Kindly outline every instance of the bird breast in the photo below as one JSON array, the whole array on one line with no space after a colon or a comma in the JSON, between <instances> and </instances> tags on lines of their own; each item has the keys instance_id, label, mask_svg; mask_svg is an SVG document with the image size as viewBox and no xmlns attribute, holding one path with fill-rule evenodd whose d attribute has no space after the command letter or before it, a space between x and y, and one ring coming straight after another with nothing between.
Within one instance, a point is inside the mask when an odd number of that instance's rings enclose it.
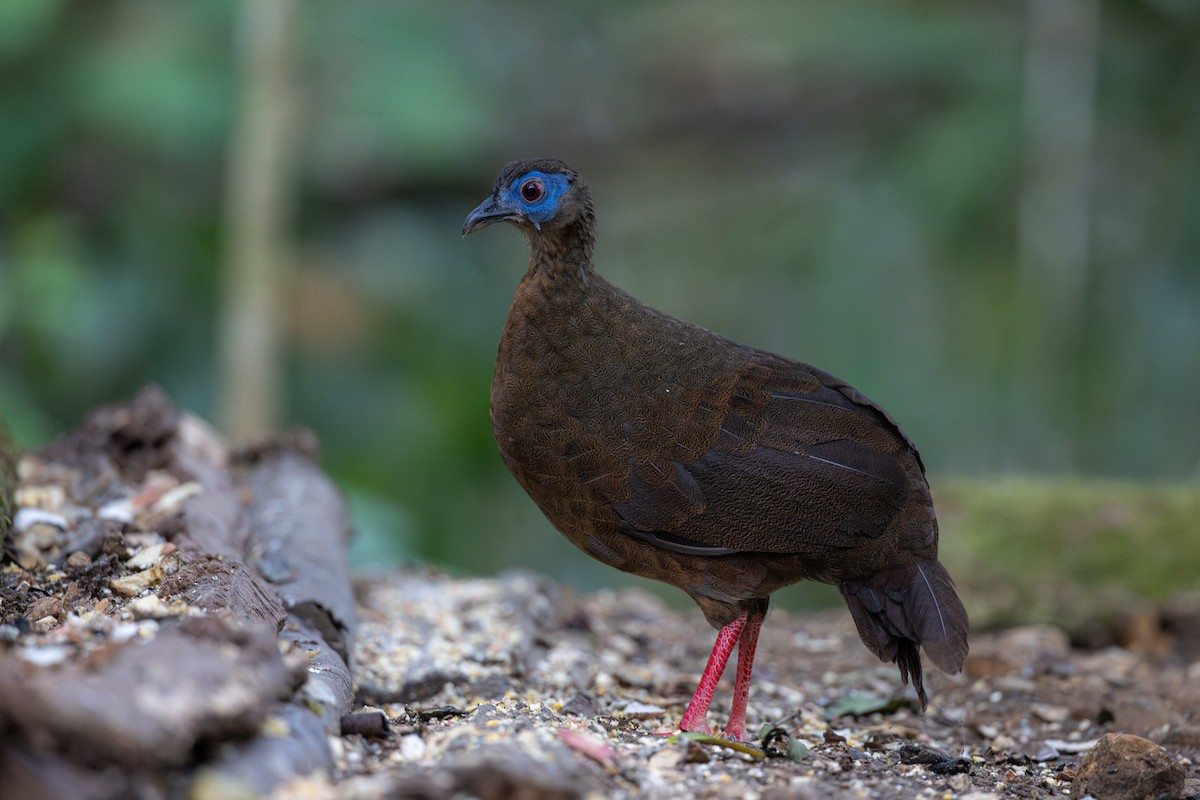
<instances>
[{"instance_id":1,"label":"bird breast","mask_svg":"<svg viewBox=\"0 0 1200 800\"><path fill-rule=\"evenodd\" d=\"M593 285L581 296L519 291L500 341L492 388L491 411L493 432L506 465L556 525L579 511L591 517L612 515L606 505L623 500L632 460L660 462L663 469L674 469L673 463L688 463L709 447L721 420L716 398L729 389L712 380L713 334L647 309L592 275Z\"/></svg>"}]
</instances>

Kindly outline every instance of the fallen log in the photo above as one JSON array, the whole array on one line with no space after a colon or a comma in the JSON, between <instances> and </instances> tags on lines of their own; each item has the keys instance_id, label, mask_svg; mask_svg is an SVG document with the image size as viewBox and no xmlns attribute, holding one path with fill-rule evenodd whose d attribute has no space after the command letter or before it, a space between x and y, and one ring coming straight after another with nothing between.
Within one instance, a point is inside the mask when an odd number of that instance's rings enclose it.
<instances>
[{"instance_id":1,"label":"fallen log","mask_svg":"<svg viewBox=\"0 0 1200 800\"><path fill-rule=\"evenodd\" d=\"M202 420L176 409L161 391L148 387L129 402L95 411L72 433L17 462L6 437L0 439L0 523L13 520L0 573L0 784L23 797L187 796L203 781L263 794L282 781L333 767L329 742L354 699L347 655L356 624L352 593L342 555L349 532L347 509L338 491L315 464L312 436L281 439L236 456Z\"/></svg>"}]
</instances>

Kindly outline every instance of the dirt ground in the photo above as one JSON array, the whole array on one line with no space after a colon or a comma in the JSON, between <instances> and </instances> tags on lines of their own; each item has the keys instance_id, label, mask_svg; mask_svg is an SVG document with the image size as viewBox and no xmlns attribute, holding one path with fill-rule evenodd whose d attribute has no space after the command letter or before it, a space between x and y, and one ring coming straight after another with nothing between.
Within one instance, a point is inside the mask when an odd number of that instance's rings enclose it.
<instances>
[{"instance_id":1,"label":"dirt ground","mask_svg":"<svg viewBox=\"0 0 1200 800\"><path fill-rule=\"evenodd\" d=\"M362 624L354 654L360 699L392 720L385 736L345 736L337 749L337 778L295 782L275 797L519 797L908 798L1069 797L1083 757L1104 733L1134 734L1159 742L1186 776L1181 789L1149 796L1200 796L1200 640L1164 632L1153 655L1115 647L1091 651L1073 649L1060 629L1037 625L975 635L964 675L933 674L929 713L917 714L912 693L901 689L894 666L877 662L858 640L848 615L839 612L804 617L772 612L763 630L751 691L748 728L770 734L743 750L672 734L711 645L712 633L698 613L679 615L638 590L579 597L543 578L523 575L463 582L417 571L358 582ZM710 722L721 724L731 695L728 676L715 700Z\"/></svg>"}]
</instances>

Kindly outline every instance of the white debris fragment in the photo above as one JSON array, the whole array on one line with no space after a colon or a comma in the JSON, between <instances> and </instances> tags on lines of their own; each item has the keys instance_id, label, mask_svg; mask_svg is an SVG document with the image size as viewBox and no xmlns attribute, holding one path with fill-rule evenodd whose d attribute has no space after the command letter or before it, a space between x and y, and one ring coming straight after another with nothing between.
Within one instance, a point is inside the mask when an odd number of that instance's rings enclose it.
<instances>
[{"instance_id":1,"label":"white debris fragment","mask_svg":"<svg viewBox=\"0 0 1200 800\"><path fill-rule=\"evenodd\" d=\"M151 507L152 512L157 513L172 510L181 505L184 500L203 493L203 487L198 482L190 481L174 487L164 493Z\"/></svg>"},{"instance_id":2,"label":"white debris fragment","mask_svg":"<svg viewBox=\"0 0 1200 800\"><path fill-rule=\"evenodd\" d=\"M72 655L72 648L66 645L47 645L41 646L18 648L17 653L20 659L37 666L51 666L65 662Z\"/></svg>"},{"instance_id":3,"label":"white debris fragment","mask_svg":"<svg viewBox=\"0 0 1200 800\"><path fill-rule=\"evenodd\" d=\"M133 513L132 498L122 498L110 502L101 507L97 512L97 517L124 523L132 523L134 518Z\"/></svg>"},{"instance_id":4,"label":"white debris fragment","mask_svg":"<svg viewBox=\"0 0 1200 800\"><path fill-rule=\"evenodd\" d=\"M164 557L177 549L175 544L168 542L163 542L152 546L146 547L125 562L130 568L141 570L147 569L159 563Z\"/></svg>"},{"instance_id":5,"label":"white debris fragment","mask_svg":"<svg viewBox=\"0 0 1200 800\"><path fill-rule=\"evenodd\" d=\"M69 524L67 518L62 514L33 507L21 507L13 517L13 527L17 532L22 533L28 530L34 525L41 524L52 526L61 530L66 530Z\"/></svg>"}]
</instances>

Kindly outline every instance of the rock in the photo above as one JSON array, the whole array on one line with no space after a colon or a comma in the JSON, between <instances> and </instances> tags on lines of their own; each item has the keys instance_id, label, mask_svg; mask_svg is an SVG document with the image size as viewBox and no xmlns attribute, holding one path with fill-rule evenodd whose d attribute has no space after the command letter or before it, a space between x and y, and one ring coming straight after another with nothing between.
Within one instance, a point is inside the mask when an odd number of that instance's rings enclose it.
<instances>
[{"instance_id":1,"label":"rock","mask_svg":"<svg viewBox=\"0 0 1200 800\"><path fill-rule=\"evenodd\" d=\"M1058 723L1066 722L1070 716L1070 710L1062 706L1045 703L1034 702L1030 704L1030 712L1035 716L1045 722Z\"/></svg>"},{"instance_id":2,"label":"rock","mask_svg":"<svg viewBox=\"0 0 1200 800\"><path fill-rule=\"evenodd\" d=\"M1048 625L1028 625L1010 629L1000 634L989 645L973 650L964 664L964 670L971 679L985 679L1020 673L1044 671L1067 658L1071 650L1069 638L1066 632L1060 628Z\"/></svg>"},{"instance_id":3,"label":"rock","mask_svg":"<svg viewBox=\"0 0 1200 800\"><path fill-rule=\"evenodd\" d=\"M959 773L951 777L947 782L947 786L955 792L960 793L967 791L971 786L970 776L965 773Z\"/></svg>"},{"instance_id":4,"label":"rock","mask_svg":"<svg viewBox=\"0 0 1200 800\"><path fill-rule=\"evenodd\" d=\"M827 793L818 786L815 780L805 777L793 777L786 786L774 786L766 790L763 794L763 800L816 800L823 797L828 797Z\"/></svg>"},{"instance_id":5,"label":"rock","mask_svg":"<svg viewBox=\"0 0 1200 800\"><path fill-rule=\"evenodd\" d=\"M541 800L574 800L598 791L600 786L578 760L565 755L563 751L545 753L545 758L537 758L526 752L503 744L492 744L466 753L453 761L448 770L453 782L447 797L469 796L485 800L513 800L517 798L527 798ZM398 793L392 796L410 796Z\"/></svg>"},{"instance_id":6,"label":"rock","mask_svg":"<svg viewBox=\"0 0 1200 800\"><path fill-rule=\"evenodd\" d=\"M1083 759L1072 787L1072 797L1090 795L1099 800L1180 800L1183 796L1184 768L1157 743L1131 734L1105 734Z\"/></svg>"}]
</instances>

